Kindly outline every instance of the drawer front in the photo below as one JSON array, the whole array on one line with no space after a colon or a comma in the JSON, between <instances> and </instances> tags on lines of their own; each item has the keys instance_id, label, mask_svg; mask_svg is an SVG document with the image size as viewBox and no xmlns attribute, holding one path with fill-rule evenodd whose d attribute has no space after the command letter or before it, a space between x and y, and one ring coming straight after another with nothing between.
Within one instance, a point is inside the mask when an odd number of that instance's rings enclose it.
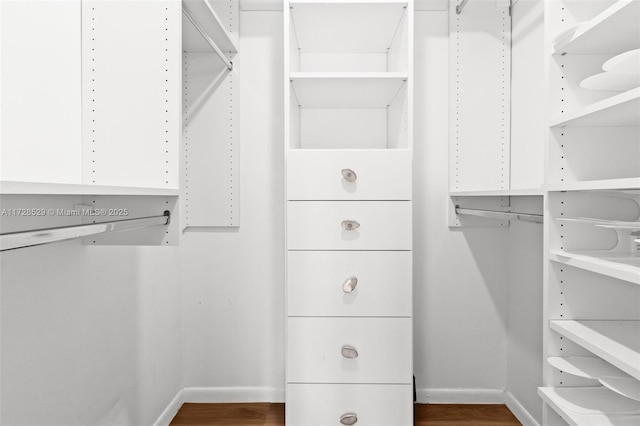
<instances>
[{"instance_id":1,"label":"drawer front","mask_svg":"<svg viewBox=\"0 0 640 426\"><path fill-rule=\"evenodd\" d=\"M289 251L288 256L288 316L373 316L410 317L412 312L412 252L406 251Z\"/></svg>"},{"instance_id":2,"label":"drawer front","mask_svg":"<svg viewBox=\"0 0 640 426\"><path fill-rule=\"evenodd\" d=\"M334 318L288 317L288 383L383 383L412 384L412 320L408 318ZM347 357L349 348L354 348L358 356L354 358Z\"/></svg>"},{"instance_id":3,"label":"drawer front","mask_svg":"<svg viewBox=\"0 0 640 426\"><path fill-rule=\"evenodd\" d=\"M287 241L289 250L410 250L412 246L411 221L411 201L288 201L287 206ZM350 224L345 221L357 222L357 228L345 229Z\"/></svg>"},{"instance_id":4,"label":"drawer front","mask_svg":"<svg viewBox=\"0 0 640 426\"><path fill-rule=\"evenodd\" d=\"M367 385L349 384L345 385L335 384L289 384L287 389L286 424L298 426L341 426L340 417L351 412L357 417L356 425L381 426L413 426L413 393L411 385Z\"/></svg>"},{"instance_id":5,"label":"drawer front","mask_svg":"<svg viewBox=\"0 0 640 426\"><path fill-rule=\"evenodd\" d=\"M380 151L318 150L291 150L287 156L287 200L412 200L412 153L408 151L384 150ZM355 174L351 176L352 183L343 174L343 170L352 170Z\"/></svg>"}]
</instances>

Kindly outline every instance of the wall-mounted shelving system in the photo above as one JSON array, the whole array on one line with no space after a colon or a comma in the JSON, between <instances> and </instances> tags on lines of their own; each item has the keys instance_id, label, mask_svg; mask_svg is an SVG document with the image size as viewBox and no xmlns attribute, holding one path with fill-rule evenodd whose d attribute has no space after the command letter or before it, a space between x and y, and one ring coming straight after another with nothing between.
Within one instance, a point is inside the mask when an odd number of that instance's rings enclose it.
<instances>
[{"instance_id":1,"label":"wall-mounted shelving system","mask_svg":"<svg viewBox=\"0 0 640 426\"><path fill-rule=\"evenodd\" d=\"M214 1L210 0L183 0L183 12L182 78L184 82L183 90L182 119L181 227L223 227L239 225L239 170L239 86L238 82L239 24L239 0Z\"/></svg>"},{"instance_id":2,"label":"wall-mounted shelving system","mask_svg":"<svg viewBox=\"0 0 640 426\"><path fill-rule=\"evenodd\" d=\"M287 349L286 424L350 424L409 425L413 422L412 375L412 207L412 126L413 2L409 0L290 0L285 2L285 120L287 291Z\"/></svg>"},{"instance_id":3,"label":"wall-mounted shelving system","mask_svg":"<svg viewBox=\"0 0 640 426\"><path fill-rule=\"evenodd\" d=\"M632 390L640 387L640 249L637 241L640 219L640 87L625 91L593 90L581 87L579 83L588 77L606 71L605 62L640 47L640 2L633 0L598 2L565 0L546 2L545 21L547 40L549 130L547 140L547 170L544 189L549 192L545 205L545 308L544 357L594 357L599 362L623 371L621 379L581 376L545 361L543 386L538 392L545 403L544 425L630 425L640 423L640 403Z\"/></svg>"},{"instance_id":4,"label":"wall-mounted shelving system","mask_svg":"<svg viewBox=\"0 0 640 426\"><path fill-rule=\"evenodd\" d=\"M237 2L221 3L207 0L116 2L93 0L75 0L66 2L10 1L3 3L2 25L3 61L2 148L2 172L0 186L3 208L19 208L21 204L50 211L79 211L74 206L90 206L108 211L126 211L129 217L73 216L62 219L46 215L37 219L23 216L3 217L2 232L110 222L117 219L152 216L169 209L172 217L170 224L153 230L133 231L82 240L87 244L178 244L181 218L179 210L189 213L189 207L180 209L178 199L196 201L196 196L180 190L181 144L180 128L183 123L181 99L192 101L189 85L182 89L183 51L202 51L207 60L224 70L224 78L232 67L231 59L237 52ZM200 180L221 190L198 192L219 197L227 215L230 209L229 182L235 176L234 171L230 180L228 174L188 179L188 188L193 188ZM201 164L194 160L189 163L191 173L201 170L234 169L228 156L204 155ZM224 116L214 123L224 143L197 144L223 146L228 152L238 136L229 137L230 117ZM237 97L236 91L229 89L222 102L231 109ZM40 65L53 55L45 74ZM212 167L211 161L221 159L222 167ZM190 141L198 133L190 129ZM192 152L199 154L194 144Z\"/></svg>"}]
</instances>

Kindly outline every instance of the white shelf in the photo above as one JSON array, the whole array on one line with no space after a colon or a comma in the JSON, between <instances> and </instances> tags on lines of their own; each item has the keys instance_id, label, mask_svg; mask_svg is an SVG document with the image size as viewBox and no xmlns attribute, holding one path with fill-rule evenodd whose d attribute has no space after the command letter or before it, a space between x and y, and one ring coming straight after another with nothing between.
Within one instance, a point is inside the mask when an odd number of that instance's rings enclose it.
<instances>
[{"instance_id":1,"label":"white shelf","mask_svg":"<svg viewBox=\"0 0 640 426\"><path fill-rule=\"evenodd\" d=\"M537 392L547 404L571 426L638 426L640 419L640 414L634 414L608 413L601 410L583 408L601 405L607 408L616 408L620 411L633 410L638 403L615 393L603 387L564 388L540 387Z\"/></svg>"},{"instance_id":2,"label":"white shelf","mask_svg":"<svg viewBox=\"0 0 640 426\"><path fill-rule=\"evenodd\" d=\"M499 190L485 190L463 191L454 191L450 192L450 197L463 197L470 196L468 197L485 196L541 196L544 194L544 190L540 188L533 188L529 189L521 189Z\"/></svg>"},{"instance_id":3,"label":"white shelf","mask_svg":"<svg viewBox=\"0 0 640 426\"><path fill-rule=\"evenodd\" d=\"M632 127L640 126L640 87L619 94L576 110L565 113L551 119L550 124L551 127L563 127L567 126L578 127L588 126L609 127L619 126Z\"/></svg>"},{"instance_id":4,"label":"white shelf","mask_svg":"<svg viewBox=\"0 0 640 426\"><path fill-rule=\"evenodd\" d=\"M608 190L614 190L635 189L640 188L640 177L634 177L632 178L612 179L593 181L569 182L546 184L542 187L547 191L553 192L556 191L575 191Z\"/></svg>"},{"instance_id":5,"label":"white shelf","mask_svg":"<svg viewBox=\"0 0 640 426\"><path fill-rule=\"evenodd\" d=\"M570 252L559 250L550 251L550 260L556 262L597 273L603 275L633 283L640 284L640 256L634 256L630 253L626 253L606 251L592 251Z\"/></svg>"},{"instance_id":6,"label":"white shelf","mask_svg":"<svg viewBox=\"0 0 640 426\"><path fill-rule=\"evenodd\" d=\"M404 85L407 79L407 73L366 72L362 73L341 72L337 73L293 72L290 77L292 87L299 105L304 108L384 108L391 104Z\"/></svg>"},{"instance_id":7,"label":"white shelf","mask_svg":"<svg viewBox=\"0 0 640 426\"><path fill-rule=\"evenodd\" d=\"M607 321L581 320L549 320L550 328L570 340L581 346L635 378L640 380L640 321L629 320L623 321L611 320Z\"/></svg>"},{"instance_id":8,"label":"white shelf","mask_svg":"<svg viewBox=\"0 0 640 426\"><path fill-rule=\"evenodd\" d=\"M555 54L607 54L619 53L640 47L640 26L637 19L640 15L640 0L618 0L614 4L592 19L582 24L568 41L556 46Z\"/></svg>"},{"instance_id":9,"label":"white shelf","mask_svg":"<svg viewBox=\"0 0 640 426\"><path fill-rule=\"evenodd\" d=\"M298 46L302 53L386 53L394 38L401 19L405 13L407 1L314 1L294 0L289 2Z\"/></svg>"},{"instance_id":10,"label":"white shelf","mask_svg":"<svg viewBox=\"0 0 640 426\"><path fill-rule=\"evenodd\" d=\"M200 26L216 44L222 52L232 55L238 52L237 42L234 39L233 35L228 31L215 11L209 0L183 0L183 2L193 14ZM183 35L183 50L197 52L210 52L211 48L209 46L187 18L183 15L182 21Z\"/></svg>"},{"instance_id":11,"label":"white shelf","mask_svg":"<svg viewBox=\"0 0 640 426\"><path fill-rule=\"evenodd\" d=\"M5 195L124 195L145 196L179 196L179 189L152 188L109 186L94 185L72 184L52 183L30 182L0 181L0 194Z\"/></svg>"}]
</instances>

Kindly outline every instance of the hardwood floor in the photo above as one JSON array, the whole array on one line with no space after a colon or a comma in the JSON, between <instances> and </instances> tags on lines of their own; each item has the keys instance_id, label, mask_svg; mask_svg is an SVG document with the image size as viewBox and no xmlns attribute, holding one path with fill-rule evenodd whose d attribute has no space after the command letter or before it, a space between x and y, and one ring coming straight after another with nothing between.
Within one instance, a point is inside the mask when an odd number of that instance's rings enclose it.
<instances>
[{"instance_id":1,"label":"hardwood floor","mask_svg":"<svg viewBox=\"0 0 640 426\"><path fill-rule=\"evenodd\" d=\"M216 404L185 403L181 408L171 423L172 426L252 426L256 425L265 426L285 426L284 404L278 403L250 403ZM504 405L496 404L485 405L453 404L417 404L416 409L416 426L522 426L515 417Z\"/></svg>"}]
</instances>

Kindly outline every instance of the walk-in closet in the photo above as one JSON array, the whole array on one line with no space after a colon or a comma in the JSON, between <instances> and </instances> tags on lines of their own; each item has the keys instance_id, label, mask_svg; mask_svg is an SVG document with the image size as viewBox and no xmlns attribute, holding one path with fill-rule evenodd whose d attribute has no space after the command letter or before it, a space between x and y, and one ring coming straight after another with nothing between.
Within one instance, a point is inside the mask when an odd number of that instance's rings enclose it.
<instances>
[{"instance_id":1,"label":"walk-in closet","mask_svg":"<svg viewBox=\"0 0 640 426\"><path fill-rule=\"evenodd\" d=\"M640 417L640 0L0 0L0 426L285 426L498 426L639 426Z\"/></svg>"}]
</instances>

